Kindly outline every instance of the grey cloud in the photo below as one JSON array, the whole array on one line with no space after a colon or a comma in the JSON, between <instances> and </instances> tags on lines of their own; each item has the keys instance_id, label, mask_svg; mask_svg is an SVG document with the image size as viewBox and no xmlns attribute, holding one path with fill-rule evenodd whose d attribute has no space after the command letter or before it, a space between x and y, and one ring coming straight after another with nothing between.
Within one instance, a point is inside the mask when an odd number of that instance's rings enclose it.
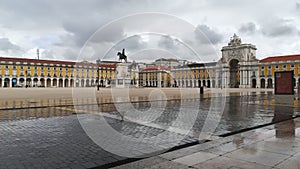
<instances>
[{"instance_id":1,"label":"grey cloud","mask_svg":"<svg viewBox=\"0 0 300 169\"><path fill-rule=\"evenodd\" d=\"M277 37L284 36L293 35L299 31L296 26L292 24L290 20L280 19L274 19L276 20L272 20L272 22L266 23L263 24L261 30L264 35L270 37Z\"/></svg>"},{"instance_id":2,"label":"grey cloud","mask_svg":"<svg viewBox=\"0 0 300 169\"><path fill-rule=\"evenodd\" d=\"M120 49L124 48L128 50L131 51L141 50L147 47L147 43L143 42L141 37L139 35L136 35L129 37L125 39L119 43L113 48L118 49L122 50Z\"/></svg>"},{"instance_id":3,"label":"grey cloud","mask_svg":"<svg viewBox=\"0 0 300 169\"><path fill-rule=\"evenodd\" d=\"M250 34L256 33L254 32L257 30L257 26L252 22L250 22L248 23L242 24L238 31L241 33Z\"/></svg>"},{"instance_id":4,"label":"grey cloud","mask_svg":"<svg viewBox=\"0 0 300 169\"><path fill-rule=\"evenodd\" d=\"M44 58L50 59L54 59L54 57L55 59L54 54L52 50L44 50L41 54L41 58L45 59Z\"/></svg>"},{"instance_id":5,"label":"grey cloud","mask_svg":"<svg viewBox=\"0 0 300 169\"><path fill-rule=\"evenodd\" d=\"M195 30L195 33L196 39L202 43L207 44L211 43L213 44L217 44L221 42L223 38L223 36L215 31L211 29L211 28L206 25L198 25Z\"/></svg>"},{"instance_id":6,"label":"grey cloud","mask_svg":"<svg viewBox=\"0 0 300 169\"><path fill-rule=\"evenodd\" d=\"M176 48L175 47L174 39L167 35L166 36L162 36L159 41L158 44L160 46L163 48L172 49Z\"/></svg>"},{"instance_id":7,"label":"grey cloud","mask_svg":"<svg viewBox=\"0 0 300 169\"><path fill-rule=\"evenodd\" d=\"M21 47L20 47L16 45L11 42L10 41L8 38L0 38L0 49L1 51L10 52L15 52L22 51Z\"/></svg>"},{"instance_id":8,"label":"grey cloud","mask_svg":"<svg viewBox=\"0 0 300 169\"><path fill-rule=\"evenodd\" d=\"M300 3L297 2L296 5L296 10L299 11L300 9Z\"/></svg>"}]
</instances>

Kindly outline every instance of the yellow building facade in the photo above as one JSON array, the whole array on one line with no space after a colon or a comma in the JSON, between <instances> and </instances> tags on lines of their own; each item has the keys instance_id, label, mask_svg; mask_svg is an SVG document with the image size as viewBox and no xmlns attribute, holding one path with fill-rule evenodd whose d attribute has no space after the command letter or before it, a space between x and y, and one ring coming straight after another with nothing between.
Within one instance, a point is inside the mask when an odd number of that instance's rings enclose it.
<instances>
[{"instance_id":1,"label":"yellow building facade","mask_svg":"<svg viewBox=\"0 0 300 169\"><path fill-rule=\"evenodd\" d=\"M289 55L285 56L281 56L269 57L263 59L259 61L258 69L258 73L259 77L256 79L252 79L253 81L252 83L254 88L256 81L261 85L257 86L256 84L256 87L263 88L274 88L274 87L275 72L288 71L293 71L294 77L294 87L297 87L300 83L299 71L300 59L300 55Z\"/></svg>"},{"instance_id":2,"label":"yellow building facade","mask_svg":"<svg viewBox=\"0 0 300 169\"><path fill-rule=\"evenodd\" d=\"M32 59L16 58L12 58L0 57L0 87L91 87L97 85L98 83L103 86L109 85L110 81L114 76L117 62L104 62L98 65L98 64L86 62L71 62L65 61L43 60Z\"/></svg>"}]
</instances>

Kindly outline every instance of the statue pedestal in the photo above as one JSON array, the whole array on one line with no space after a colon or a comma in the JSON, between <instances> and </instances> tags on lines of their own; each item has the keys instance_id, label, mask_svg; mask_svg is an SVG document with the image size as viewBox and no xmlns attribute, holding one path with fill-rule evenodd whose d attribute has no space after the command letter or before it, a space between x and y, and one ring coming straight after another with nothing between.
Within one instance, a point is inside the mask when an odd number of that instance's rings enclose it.
<instances>
[{"instance_id":1,"label":"statue pedestal","mask_svg":"<svg viewBox=\"0 0 300 169\"><path fill-rule=\"evenodd\" d=\"M131 83L130 71L129 73L128 68L130 64L128 63L120 63L119 65L118 63L116 70L115 77L116 78L112 79L112 87L121 88L129 87Z\"/></svg>"}]
</instances>

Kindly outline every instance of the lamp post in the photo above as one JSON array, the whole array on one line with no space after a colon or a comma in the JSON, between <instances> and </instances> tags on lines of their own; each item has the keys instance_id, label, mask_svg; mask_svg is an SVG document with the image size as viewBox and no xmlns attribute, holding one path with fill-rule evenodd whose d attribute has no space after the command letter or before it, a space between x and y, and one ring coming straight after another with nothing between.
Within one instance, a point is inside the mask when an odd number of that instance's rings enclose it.
<instances>
[{"instance_id":1,"label":"lamp post","mask_svg":"<svg viewBox=\"0 0 300 169\"><path fill-rule=\"evenodd\" d=\"M97 66L97 81L98 79L97 84L97 91L99 91L99 79L100 81L99 74L99 69L101 60L99 59L96 60Z\"/></svg>"}]
</instances>

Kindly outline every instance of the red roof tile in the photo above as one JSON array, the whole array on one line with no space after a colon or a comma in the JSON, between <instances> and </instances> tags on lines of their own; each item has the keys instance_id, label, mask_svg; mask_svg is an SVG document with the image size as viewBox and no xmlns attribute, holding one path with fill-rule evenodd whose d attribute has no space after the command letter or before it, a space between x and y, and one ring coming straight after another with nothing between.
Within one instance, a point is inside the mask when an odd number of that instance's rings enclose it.
<instances>
[{"instance_id":1,"label":"red roof tile","mask_svg":"<svg viewBox=\"0 0 300 169\"><path fill-rule=\"evenodd\" d=\"M276 62L281 61L296 60L300 60L300 54L296 54L298 55L294 55L278 56L274 56L265 58L259 61L262 62Z\"/></svg>"},{"instance_id":2,"label":"red roof tile","mask_svg":"<svg viewBox=\"0 0 300 169\"><path fill-rule=\"evenodd\" d=\"M165 70L169 71L171 69L167 68L166 68L162 66L156 67L158 66L150 66L152 67L148 67L142 70L142 71L146 71L157 70Z\"/></svg>"},{"instance_id":3,"label":"red roof tile","mask_svg":"<svg viewBox=\"0 0 300 169\"><path fill-rule=\"evenodd\" d=\"M43 60L24 58L14 58L4 57L0 57L0 61L13 62L22 62L33 63L50 64L55 64L66 65L70 65L75 66L73 65L82 66L97 66L97 64L96 63L84 62L77 62L67 61L49 60ZM116 68L117 62L114 62L110 63L101 63L100 66L101 67Z\"/></svg>"}]
</instances>

